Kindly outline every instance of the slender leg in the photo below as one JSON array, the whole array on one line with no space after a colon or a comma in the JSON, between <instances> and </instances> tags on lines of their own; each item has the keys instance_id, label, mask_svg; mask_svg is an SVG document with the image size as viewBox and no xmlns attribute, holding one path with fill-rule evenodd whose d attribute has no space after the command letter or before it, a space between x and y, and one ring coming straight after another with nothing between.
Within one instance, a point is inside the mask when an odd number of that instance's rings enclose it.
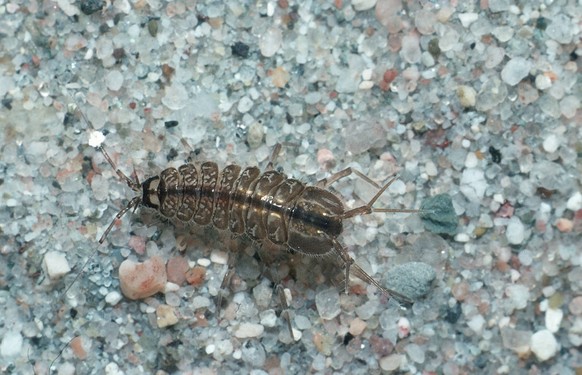
<instances>
[{"instance_id":1,"label":"slender leg","mask_svg":"<svg viewBox=\"0 0 582 375\"><path fill-rule=\"evenodd\" d=\"M342 218L350 218L356 216L366 215L374 212L397 213L416 213L420 210L412 209L407 209L385 208L374 208L372 207L379 198L398 177L397 175L394 175L376 194L367 204L347 211L342 215Z\"/></svg>"},{"instance_id":2,"label":"slender leg","mask_svg":"<svg viewBox=\"0 0 582 375\"><path fill-rule=\"evenodd\" d=\"M349 167L335 173L329 177L323 179L317 182L315 186L323 189L328 187L332 184L340 179L348 176L352 174L352 173L356 175L365 181L379 189L381 189L379 185L364 174L358 170L350 167Z\"/></svg>"},{"instance_id":3,"label":"slender leg","mask_svg":"<svg viewBox=\"0 0 582 375\"><path fill-rule=\"evenodd\" d=\"M268 163L266 167L266 171L269 171L274 169L274 164L276 159L280 153L282 146L280 143L277 143L274 147L270 158Z\"/></svg>"},{"instance_id":4,"label":"slender leg","mask_svg":"<svg viewBox=\"0 0 582 375\"><path fill-rule=\"evenodd\" d=\"M270 158L265 170L265 171L269 171L274 169L274 165L277 158L278 157L283 146L288 147L299 147L299 144L294 143L290 142L285 142L281 143L278 143L274 146L273 151Z\"/></svg>"},{"instance_id":5,"label":"slender leg","mask_svg":"<svg viewBox=\"0 0 582 375\"><path fill-rule=\"evenodd\" d=\"M224 276L217 297L216 306L217 304L216 311L216 316L220 318L220 311L222 307L222 302L223 296L227 295L228 291L232 278L235 273L235 266L237 262L238 258L238 251L231 249L229 259L227 265L227 271Z\"/></svg>"},{"instance_id":6,"label":"slender leg","mask_svg":"<svg viewBox=\"0 0 582 375\"><path fill-rule=\"evenodd\" d=\"M133 191L140 191L141 185L137 177L135 181L126 176L120 169L116 167L115 163L114 163L109 155L106 151L103 146L96 147L103 155L106 160L110 165L116 173L120 179L126 183ZM134 170L134 176L135 174L135 168Z\"/></svg>"},{"instance_id":7,"label":"slender leg","mask_svg":"<svg viewBox=\"0 0 582 375\"><path fill-rule=\"evenodd\" d=\"M348 176L354 174L370 184L380 189L372 199L367 204L345 212L342 216L342 218L350 218L356 216L366 215L375 212L398 213L416 213L420 210L410 209L375 208L371 207L387 189L399 176L395 175L383 186L381 188L379 185L364 174L356 169L349 167L345 169L335 173L329 177L318 181L315 186L321 188L326 188L340 179Z\"/></svg>"},{"instance_id":8,"label":"slender leg","mask_svg":"<svg viewBox=\"0 0 582 375\"><path fill-rule=\"evenodd\" d=\"M285 296L284 289L281 284L277 284L276 288L276 292L279 298L279 301L282 308L282 315L286 321L287 325L291 337L295 342L295 338L293 332L291 323L290 310Z\"/></svg>"},{"instance_id":9,"label":"slender leg","mask_svg":"<svg viewBox=\"0 0 582 375\"><path fill-rule=\"evenodd\" d=\"M273 253L268 251L264 252L264 246L268 245L264 243L258 248L257 253L261 261L263 270L262 271L265 276L274 283L276 284L275 291L279 299L279 302L282 309L282 313L281 314L286 321L290 336L294 341L295 339L292 328L291 321L290 309L285 296L284 289L281 283L281 279L278 273L271 270L276 268L271 260L264 262L269 258L269 255ZM265 255L261 255L262 252ZM267 267L266 265L270 265Z\"/></svg>"},{"instance_id":10,"label":"slender leg","mask_svg":"<svg viewBox=\"0 0 582 375\"><path fill-rule=\"evenodd\" d=\"M386 288L381 285L358 265L354 261L349 255L345 248L343 248L339 242L333 239L334 248L335 252L344 263L346 272L345 275L345 293L348 294L349 278L350 271L355 276L368 284L373 285L377 288L384 294L389 297L392 297L405 304L412 304L412 301L407 297L393 290Z\"/></svg>"}]
</instances>

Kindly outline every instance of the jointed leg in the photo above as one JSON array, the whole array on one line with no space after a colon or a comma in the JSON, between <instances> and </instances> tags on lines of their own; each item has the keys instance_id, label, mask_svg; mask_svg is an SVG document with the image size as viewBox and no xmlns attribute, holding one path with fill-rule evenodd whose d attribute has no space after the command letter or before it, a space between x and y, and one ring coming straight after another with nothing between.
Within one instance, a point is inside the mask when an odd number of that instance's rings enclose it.
<instances>
[{"instance_id":1,"label":"jointed leg","mask_svg":"<svg viewBox=\"0 0 582 375\"><path fill-rule=\"evenodd\" d=\"M295 339L292 328L291 321L290 311L284 291L284 289L281 284L277 284L276 288L276 292L279 298L279 302L281 306L282 310L281 316L282 315L283 316L287 323L287 325L290 335L293 340L295 340Z\"/></svg>"},{"instance_id":2,"label":"jointed leg","mask_svg":"<svg viewBox=\"0 0 582 375\"><path fill-rule=\"evenodd\" d=\"M349 280L350 271L355 276L368 284L373 285L377 288L384 294L389 297L393 297L399 301L404 303L411 304L412 302L409 298L401 294L390 289L386 288L381 285L358 265L354 261L338 241L334 240L333 243L335 252L344 263L345 269L345 293L348 294Z\"/></svg>"},{"instance_id":3,"label":"jointed leg","mask_svg":"<svg viewBox=\"0 0 582 375\"><path fill-rule=\"evenodd\" d=\"M323 179L317 182L315 186L321 188L326 188L332 184L340 179L348 176L352 174L352 173L356 175L365 181L379 189L381 189L379 185L364 174L358 170L350 167L348 167L331 175L330 177Z\"/></svg>"},{"instance_id":4,"label":"jointed leg","mask_svg":"<svg viewBox=\"0 0 582 375\"><path fill-rule=\"evenodd\" d=\"M227 265L227 271L224 276L220 286L220 289L217 296L217 302L216 315L219 319L220 315L220 311L222 307L222 302L223 296L227 294L232 278L235 273L235 266L238 260L239 253L237 248L237 250L231 248L231 250Z\"/></svg>"},{"instance_id":5,"label":"jointed leg","mask_svg":"<svg viewBox=\"0 0 582 375\"><path fill-rule=\"evenodd\" d=\"M375 212L407 213L415 213L419 211L415 209L407 209L385 208L374 208L372 207L379 198L398 177L397 175L394 175L376 194L367 204L350 210L345 212L342 216L342 218L348 218L356 216L366 215Z\"/></svg>"},{"instance_id":6,"label":"jointed leg","mask_svg":"<svg viewBox=\"0 0 582 375\"><path fill-rule=\"evenodd\" d=\"M280 143L277 143L274 147L270 158L268 163L266 167L266 171L269 171L274 169L274 164L276 159L280 153L282 146Z\"/></svg>"},{"instance_id":7,"label":"jointed leg","mask_svg":"<svg viewBox=\"0 0 582 375\"><path fill-rule=\"evenodd\" d=\"M141 185L137 177L135 181L126 176L120 169L116 167L115 163L114 163L109 155L105 150L103 146L98 146L97 148L103 155L106 160L110 165L116 173L120 179L126 183L133 191L140 191ZM135 169L134 172L135 175Z\"/></svg>"}]
</instances>

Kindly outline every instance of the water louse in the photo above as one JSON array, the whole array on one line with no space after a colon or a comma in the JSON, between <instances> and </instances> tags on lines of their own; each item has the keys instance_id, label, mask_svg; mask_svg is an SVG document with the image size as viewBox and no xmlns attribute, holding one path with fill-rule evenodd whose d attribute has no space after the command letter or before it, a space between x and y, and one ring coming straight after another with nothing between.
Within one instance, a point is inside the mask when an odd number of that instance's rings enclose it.
<instances>
[{"instance_id":1,"label":"water louse","mask_svg":"<svg viewBox=\"0 0 582 375\"><path fill-rule=\"evenodd\" d=\"M167 220L188 225L211 225L220 230L227 230L235 236L245 235L256 243L268 243L309 256L325 257L333 254L342 263L345 276L345 292L348 293L350 274L375 287L388 296L394 297L401 302L411 303L409 298L381 285L358 265L338 240L343 228L343 219L378 212L418 212L408 209L373 208L374 204L397 177L393 177L381 188L362 173L351 168L344 169L310 186L273 169L273 164L282 146L277 143L265 172L254 166L243 168L235 163L220 169L216 162L208 161L196 164L186 163L177 168L170 167L142 182L130 178L119 169L102 146L97 147L122 181L138 194L130 200L128 204L118 212L99 240L102 244L116 221L122 218L128 211L142 207L154 210ZM375 196L366 204L346 211L341 199L327 189L332 183L353 173L379 188ZM235 265L230 263L225 279L230 276Z\"/></svg>"}]
</instances>

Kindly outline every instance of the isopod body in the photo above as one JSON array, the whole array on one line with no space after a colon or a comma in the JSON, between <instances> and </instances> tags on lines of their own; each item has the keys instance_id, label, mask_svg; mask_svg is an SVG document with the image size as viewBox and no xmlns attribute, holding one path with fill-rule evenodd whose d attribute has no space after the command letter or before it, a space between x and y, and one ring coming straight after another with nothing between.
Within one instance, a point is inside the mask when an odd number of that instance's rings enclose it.
<instances>
[{"instance_id":1,"label":"isopod body","mask_svg":"<svg viewBox=\"0 0 582 375\"><path fill-rule=\"evenodd\" d=\"M137 195L117 214L116 219L120 219L125 213L140 206L152 209L170 221L190 225L211 225L220 230L228 230L234 235L246 235L255 242L262 243L268 242L310 256L322 256L334 254L345 272L345 289L347 294L350 273L367 283L375 286L387 295L395 297L402 302L411 302L408 298L381 285L355 263L338 239L343 230L343 220L350 217L368 214L372 212L416 212L416 210L371 208L374 203L393 181L395 177L382 187L371 201L365 205L346 211L341 199L325 188L333 182L352 173L356 174L371 183L376 185L360 172L347 168L311 187L269 167L263 172L257 167L243 168L232 163L221 170L215 162L209 161L198 164L187 163L177 168L170 167L142 182L131 179L118 169L103 147L98 147L117 174ZM101 244L114 225L114 219L99 240ZM278 144L272 156L272 161L280 148Z\"/></svg>"},{"instance_id":2,"label":"isopod body","mask_svg":"<svg viewBox=\"0 0 582 375\"><path fill-rule=\"evenodd\" d=\"M286 246L298 252L308 255L323 255L333 250L333 241L342 231L342 223L341 216L344 212L343 203L329 191L316 187L308 186L297 180L288 178L285 174L272 170L261 173L258 167L250 167L243 169L237 165L230 165L220 170L215 162L205 162L198 167L193 164L184 164L177 169L169 168L143 182L142 205L157 210L167 219L179 221L186 224L212 225L218 229L227 229L234 234L246 234L253 240L260 242L268 240L278 245Z\"/></svg>"}]
</instances>

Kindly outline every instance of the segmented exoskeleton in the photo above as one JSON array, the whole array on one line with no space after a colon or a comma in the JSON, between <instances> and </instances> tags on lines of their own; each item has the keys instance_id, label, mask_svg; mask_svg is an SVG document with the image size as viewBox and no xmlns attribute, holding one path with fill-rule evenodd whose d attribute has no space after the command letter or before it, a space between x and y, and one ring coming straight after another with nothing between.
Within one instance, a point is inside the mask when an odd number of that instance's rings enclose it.
<instances>
[{"instance_id":1,"label":"segmented exoskeleton","mask_svg":"<svg viewBox=\"0 0 582 375\"><path fill-rule=\"evenodd\" d=\"M236 235L246 235L251 239L260 243L267 241L309 256L321 256L335 253L343 263L345 274L345 290L347 294L350 273L402 302L411 302L408 298L381 285L360 267L356 263L337 239L342 232L344 219L374 212L417 212L417 210L372 208L374 203L396 178L391 178L366 205L346 211L341 199L325 188L334 182L352 173L356 174L373 185L379 186L359 171L347 168L319 182L313 187L272 169L273 162L281 147L278 143L265 172L256 167L243 168L237 165L229 165L220 170L216 163L209 161L197 165L188 163L176 168L167 168L158 175L150 177L144 181L132 180L119 170L103 147L97 147L118 175L134 191L139 193L114 218L119 219L128 211L141 206L156 210L165 218L185 224L211 225L220 230L227 230ZM99 240L101 244L114 225L114 219Z\"/></svg>"}]
</instances>

